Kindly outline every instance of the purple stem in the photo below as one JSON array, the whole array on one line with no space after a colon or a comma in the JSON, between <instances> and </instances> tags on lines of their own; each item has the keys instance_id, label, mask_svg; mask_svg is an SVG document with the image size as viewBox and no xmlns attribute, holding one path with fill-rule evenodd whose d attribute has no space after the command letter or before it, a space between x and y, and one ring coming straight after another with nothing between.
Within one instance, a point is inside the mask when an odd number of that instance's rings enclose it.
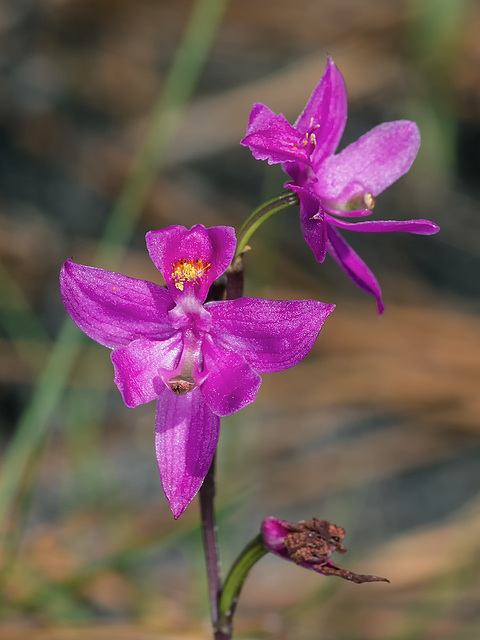
<instances>
[{"instance_id":1,"label":"purple stem","mask_svg":"<svg viewBox=\"0 0 480 640\"><path fill-rule=\"evenodd\" d=\"M219 604L222 587L222 581L221 577L217 538L217 527L215 521L214 501L215 495L215 456L210 468L199 492L200 500L202 529L209 589L211 618L214 640L231 640L232 634L231 623L228 628L219 628Z\"/></svg>"},{"instance_id":2,"label":"purple stem","mask_svg":"<svg viewBox=\"0 0 480 640\"><path fill-rule=\"evenodd\" d=\"M218 610L218 606L222 585L219 560L214 507L215 487L215 456L199 492L201 513L201 521L207 573L209 589L211 620L215 639L217 640Z\"/></svg>"}]
</instances>

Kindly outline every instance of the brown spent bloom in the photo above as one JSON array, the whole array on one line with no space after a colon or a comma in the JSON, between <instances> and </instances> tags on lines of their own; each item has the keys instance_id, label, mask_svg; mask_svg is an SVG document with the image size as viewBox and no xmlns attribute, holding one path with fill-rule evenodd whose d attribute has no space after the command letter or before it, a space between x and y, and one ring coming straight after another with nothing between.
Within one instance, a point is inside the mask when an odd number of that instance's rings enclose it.
<instances>
[{"instance_id":1,"label":"brown spent bloom","mask_svg":"<svg viewBox=\"0 0 480 640\"><path fill-rule=\"evenodd\" d=\"M343 528L333 525L328 521L315 518L297 523L290 523L270 516L262 523L262 539L267 550L283 558L294 562L300 566L311 569L326 576L334 575L358 584L366 582L390 582L385 578L379 577L374 575L360 574L344 569L333 563L330 559L334 552L345 554L347 551L342 542L345 536L345 532Z\"/></svg>"}]
</instances>

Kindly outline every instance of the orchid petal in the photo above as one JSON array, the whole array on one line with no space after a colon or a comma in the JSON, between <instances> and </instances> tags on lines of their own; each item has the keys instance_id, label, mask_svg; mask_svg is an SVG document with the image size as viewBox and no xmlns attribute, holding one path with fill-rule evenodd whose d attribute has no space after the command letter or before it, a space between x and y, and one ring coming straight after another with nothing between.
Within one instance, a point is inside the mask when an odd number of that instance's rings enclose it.
<instances>
[{"instance_id":1,"label":"orchid petal","mask_svg":"<svg viewBox=\"0 0 480 640\"><path fill-rule=\"evenodd\" d=\"M320 263L324 262L327 251L327 236L326 225L324 219L324 213L320 199L310 190L290 184L285 185L299 195L300 205L300 221L302 232L306 242L313 252L317 261Z\"/></svg>"},{"instance_id":2,"label":"orchid petal","mask_svg":"<svg viewBox=\"0 0 480 640\"><path fill-rule=\"evenodd\" d=\"M431 221L423 219L418 219L403 221L398 221L394 220L390 221L379 221L373 220L358 222L348 222L331 216L327 216L328 222L337 227L350 230L362 232L405 232L422 235L431 235L437 233L441 228Z\"/></svg>"},{"instance_id":3,"label":"orchid petal","mask_svg":"<svg viewBox=\"0 0 480 640\"><path fill-rule=\"evenodd\" d=\"M315 148L311 156L312 167L316 170L326 157L335 152L342 136L347 118L347 95L344 80L337 67L329 56L325 71L322 77L294 126L300 133L304 134L308 131L313 131L316 141Z\"/></svg>"},{"instance_id":4,"label":"orchid petal","mask_svg":"<svg viewBox=\"0 0 480 640\"><path fill-rule=\"evenodd\" d=\"M255 102L250 115L246 136L239 144L249 147L255 159L260 160L267 160L269 165L287 161L295 161L305 163L309 163L309 151L307 147L307 141L303 133L299 133L296 128L289 124L283 114L276 114L263 104Z\"/></svg>"},{"instance_id":5,"label":"orchid petal","mask_svg":"<svg viewBox=\"0 0 480 640\"><path fill-rule=\"evenodd\" d=\"M144 339L135 340L128 345L114 350L111 355L111 359L114 366L115 374L114 381L121 393L125 404L129 407L134 407L151 401L159 396L165 386L160 374L162 369L173 370L178 362L183 345L182 333L178 332L169 339L162 341L152 341Z\"/></svg>"},{"instance_id":6,"label":"orchid petal","mask_svg":"<svg viewBox=\"0 0 480 640\"><path fill-rule=\"evenodd\" d=\"M321 167L316 173L317 180L314 191L323 199L333 202L346 202L363 193L370 193L375 197L407 172L415 159L420 143L420 136L418 128L414 122L404 120L384 123L374 128L336 155L326 158Z\"/></svg>"},{"instance_id":7,"label":"orchid petal","mask_svg":"<svg viewBox=\"0 0 480 640\"><path fill-rule=\"evenodd\" d=\"M328 246L329 252L349 278L361 289L376 298L379 315L383 313L384 309L380 287L375 277L368 267L354 251L351 247L331 225L328 225Z\"/></svg>"},{"instance_id":8,"label":"orchid petal","mask_svg":"<svg viewBox=\"0 0 480 640\"><path fill-rule=\"evenodd\" d=\"M236 246L235 230L231 227L221 226L206 228L202 225L195 225L189 230L181 226L175 225L163 229L147 232L146 237L146 243L151 259L162 274L165 280L170 293L175 300L181 297L187 290L192 290L195 297L202 303L205 299L209 289L214 280L224 273L232 261ZM188 261L194 265L200 260L203 267L198 270L198 275L192 279L187 278L183 281L174 277L174 271L175 265L179 265L182 261Z\"/></svg>"},{"instance_id":9,"label":"orchid petal","mask_svg":"<svg viewBox=\"0 0 480 640\"><path fill-rule=\"evenodd\" d=\"M279 371L298 364L312 348L325 320L333 310L335 306L311 300L285 301L275 301L244 297L234 300L207 303L206 307L212 315L212 325L211 334L218 343L244 356L245 360L259 373Z\"/></svg>"},{"instance_id":10,"label":"orchid petal","mask_svg":"<svg viewBox=\"0 0 480 640\"><path fill-rule=\"evenodd\" d=\"M247 362L241 355L215 344L211 337L207 336L204 340L202 347L204 358L204 372L207 376L201 387L203 398L213 412L221 417L233 414L254 401L261 384L261 377Z\"/></svg>"},{"instance_id":11,"label":"orchid petal","mask_svg":"<svg viewBox=\"0 0 480 640\"><path fill-rule=\"evenodd\" d=\"M83 332L102 345L112 348L126 345L135 339L144 337L153 340L161 340L170 337L174 331L166 314L173 306L172 298L164 288L156 284L97 268L77 264L69 259L62 267L60 274L60 291L63 303L71 318Z\"/></svg>"},{"instance_id":12,"label":"orchid petal","mask_svg":"<svg viewBox=\"0 0 480 640\"><path fill-rule=\"evenodd\" d=\"M175 519L181 515L200 488L212 462L218 440L220 420L218 416L214 415L205 403L199 390L195 390L182 396L177 396L165 388L158 399L156 417L155 445L162 486Z\"/></svg>"}]
</instances>

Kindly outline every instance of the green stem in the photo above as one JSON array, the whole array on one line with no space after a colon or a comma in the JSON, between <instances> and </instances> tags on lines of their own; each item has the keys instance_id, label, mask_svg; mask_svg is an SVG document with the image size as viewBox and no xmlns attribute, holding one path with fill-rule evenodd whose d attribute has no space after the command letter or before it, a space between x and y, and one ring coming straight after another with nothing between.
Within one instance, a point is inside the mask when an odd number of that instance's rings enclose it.
<instances>
[{"instance_id":1,"label":"green stem","mask_svg":"<svg viewBox=\"0 0 480 640\"><path fill-rule=\"evenodd\" d=\"M291 190L266 202L256 209L252 213L240 229L238 236L236 256L241 255L244 251L250 239L260 226L269 218L279 212L291 206L295 206L299 204L298 196L292 191Z\"/></svg>"},{"instance_id":2,"label":"green stem","mask_svg":"<svg viewBox=\"0 0 480 640\"><path fill-rule=\"evenodd\" d=\"M262 540L260 533L246 546L233 565L226 579L220 596L218 612L219 616L218 628L223 633L225 638L230 638L232 631L232 622L239 596L245 580L251 569L267 552Z\"/></svg>"}]
</instances>

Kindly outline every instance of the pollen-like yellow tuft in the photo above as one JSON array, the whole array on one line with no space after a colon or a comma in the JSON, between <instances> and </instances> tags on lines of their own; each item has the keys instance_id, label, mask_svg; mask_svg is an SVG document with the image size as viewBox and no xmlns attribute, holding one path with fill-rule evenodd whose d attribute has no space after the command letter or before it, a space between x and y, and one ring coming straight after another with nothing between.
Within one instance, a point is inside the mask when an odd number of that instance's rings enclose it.
<instances>
[{"instance_id":1,"label":"pollen-like yellow tuft","mask_svg":"<svg viewBox=\"0 0 480 640\"><path fill-rule=\"evenodd\" d=\"M203 263L202 259L192 260L194 259L182 259L174 263L173 262L171 276L174 281L176 289L183 291L185 282L195 282L200 278L202 278L212 265Z\"/></svg>"}]
</instances>

